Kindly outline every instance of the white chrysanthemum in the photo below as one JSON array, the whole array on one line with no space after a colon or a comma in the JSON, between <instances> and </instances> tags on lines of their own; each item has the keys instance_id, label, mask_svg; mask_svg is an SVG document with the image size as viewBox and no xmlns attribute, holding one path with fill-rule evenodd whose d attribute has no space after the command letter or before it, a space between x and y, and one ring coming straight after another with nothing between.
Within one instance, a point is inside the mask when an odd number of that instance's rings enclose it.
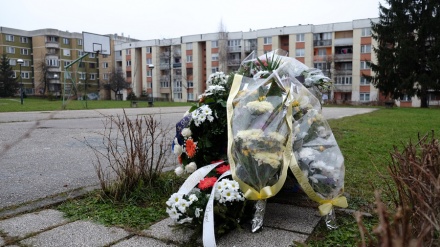
<instances>
[{"instance_id":1,"label":"white chrysanthemum","mask_svg":"<svg viewBox=\"0 0 440 247\"><path fill-rule=\"evenodd\" d=\"M192 134L191 130L189 129L191 128L183 128L181 132L182 136L186 138L191 136Z\"/></svg>"},{"instance_id":2,"label":"white chrysanthemum","mask_svg":"<svg viewBox=\"0 0 440 247\"><path fill-rule=\"evenodd\" d=\"M197 166L195 162L191 162L185 166L185 172L188 173L192 173L197 170Z\"/></svg>"},{"instance_id":3,"label":"white chrysanthemum","mask_svg":"<svg viewBox=\"0 0 440 247\"><path fill-rule=\"evenodd\" d=\"M323 138L327 137L328 133L326 130L327 129L323 126L319 126L317 129L317 133L319 137Z\"/></svg>"},{"instance_id":4,"label":"white chrysanthemum","mask_svg":"<svg viewBox=\"0 0 440 247\"><path fill-rule=\"evenodd\" d=\"M266 164L270 165L271 166L275 169L278 168L281 163L280 161L281 157L279 155L275 153L264 152L260 152L258 153L257 153L253 156L256 161L257 161L259 165Z\"/></svg>"},{"instance_id":5,"label":"white chrysanthemum","mask_svg":"<svg viewBox=\"0 0 440 247\"><path fill-rule=\"evenodd\" d=\"M181 198L178 203L175 204L176 208L177 207L180 212L185 213L187 208L189 207L190 203L186 200L182 198Z\"/></svg>"},{"instance_id":6,"label":"white chrysanthemum","mask_svg":"<svg viewBox=\"0 0 440 247\"><path fill-rule=\"evenodd\" d=\"M315 156L314 151L312 148L303 148L299 153L299 157L302 159L314 159Z\"/></svg>"},{"instance_id":7,"label":"white chrysanthemum","mask_svg":"<svg viewBox=\"0 0 440 247\"><path fill-rule=\"evenodd\" d=\"M178 220L178 219L181 215L181 214L177 212L176 208L172 207L174 208L167 208L166 211L170 217L172 219L176 221Z\"/></svg>"},{"instance_id":8,"label":"white chrysanthemum","mask_svg":"<svg viewBox=\"0 0 440 247\"><path fill-rule=\"evenodd\" d=\"M179 167L176 167L174 171L177 176L182 176L184 172L184 168L183 170L182 166L177 166Z\"/></svg>"},{"instance_id":9,"label":"white chrysanthemum","mask_svg":"<svg viewBox=\"0 0 440 247\"><path fill-rule=\"evenodd\" d=\"M178 155L178 156L182 154L183 150L182 146L181 146L177 144L174 145L174 151L173 149L174 154Z\"/></svg>"},{"instance_id":10,"label":"white chrysanthemum","mask_svg":"<svg viewBox=\"0 0 440 247\"><path fill-rule=\"evenodd\" d=\"M271 132L267 135L272 139L275 140L281 143L284 143L285 141L286 140L284 135L280 134L277 132Z\"/></svg>"},{"instance_id":11,"label":"white chrysanthemum","mask_svg":"<svg viewBox=\"0 0 440 247\"><path fill-rule=\"evenodd\" d=\"M274 109L273 105L270 102L266 101L253 101L246 104L246 107L250 110L251 114L263 114L267 112L272 112Z\"/></svg>"},{"instance_id":12,"label":"white chrysanthemum","mask_svg":"<svg viewBox=\"0 0 440 247\"><path fill-rule=\"evenodd\" d=\"M259 129L247 129L249 130L244 130L238 131L237 136L237 138L241 139L244 141L261 140L262 137L264 137L264 133L263 130Z\"/></svg>"},{"instance_id":13,"label":"white chrysanthemum","mask_svg":"<svg viewBox=\"0 0 440 247\"><path fill-rule=\"evenodd\" d=\"M196 195L195 194L191 194L189 197L189 201L191 205L194 201L198 201L198 199Z\"/></svg>"}]
</instances>

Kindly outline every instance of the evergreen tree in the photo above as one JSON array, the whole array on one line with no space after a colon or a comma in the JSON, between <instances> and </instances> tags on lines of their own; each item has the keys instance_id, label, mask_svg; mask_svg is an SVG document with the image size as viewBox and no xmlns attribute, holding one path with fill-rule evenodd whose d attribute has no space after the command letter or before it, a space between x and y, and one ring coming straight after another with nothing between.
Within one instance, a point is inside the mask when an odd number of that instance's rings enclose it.
<instances>
[{"instance_id":1,"label":"evergreen tree","mask_svg":"<svg viewBox=\"0 0 440 247\"><path fill-rule=\"evenodd\" d=\"M13 78L14 72L9 62L10 62L9 58L5 55L7 54L2 54L0 62L0 97L7 97L12 96L17 93L17 91L19 88L19 84L16 78Z\"/></svg>"},{"instance_id":2,"label":"evergreen tree","mask_svg":"<svg viewBox=\"0 0 440 247\"><path fill-rule=\"evenodd\" d=\"M379 22L372 24L373 38L378 41L378 46L374 48L377 58L377 63L371 63L372 72L376 72L374 76L368 77L377 88L387 96L394 99L398 99L404 95L413 96L418 96L421 100L421 107L428 107L428 98L430 90L440 90L440 66L440 1L436 0L386 0L388 8L380 4Z\"/></svg>"}]
</instances>

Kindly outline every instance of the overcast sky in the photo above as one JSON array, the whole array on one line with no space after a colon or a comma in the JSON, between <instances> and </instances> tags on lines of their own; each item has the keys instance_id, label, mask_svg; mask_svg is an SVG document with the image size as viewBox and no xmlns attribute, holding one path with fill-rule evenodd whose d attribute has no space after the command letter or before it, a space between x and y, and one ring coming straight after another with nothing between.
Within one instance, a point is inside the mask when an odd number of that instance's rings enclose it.
<instances>
[{"instance_id":1,"label":"overcast sky","mask_svg":"<svg viewBox=\"0 0 440 247\"><path fill-rule=\"evenodd\" d=\"M87 32L101 34L123 34L132 38L144 40L170 38L203 33L216 33L219 29L219 25L222 21L228 32L245 31L303 24L321 24L351 21L355 19L376 18L379 14L378 7L380 2L384 3L384 0L270 0L266 1L258 0L222 0L218 1L206 0L79 0L72 1L58 0L1 0L0 26L26 30L31 30L51 28L72 32Z\"/></svg>"}]
</instances>

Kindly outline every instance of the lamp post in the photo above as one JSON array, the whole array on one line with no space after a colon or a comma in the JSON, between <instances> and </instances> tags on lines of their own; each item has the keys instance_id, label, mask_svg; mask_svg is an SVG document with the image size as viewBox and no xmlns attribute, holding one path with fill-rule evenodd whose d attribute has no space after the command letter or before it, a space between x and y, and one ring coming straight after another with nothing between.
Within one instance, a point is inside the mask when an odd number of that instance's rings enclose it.
<instances>
[{"instance_id":1,"label":"lamp post","mask_svg":"<svg viewBox=\"0 0 440 247\"><path fill-rule=\"evenodd\" d=\"M23 85L22 76L21 69L22 65L24 62L24 60L22 59L17 59L17 63L19 64L20 68L20 101L22 106L23 104Z\"/></svg>"},{"instance_id":2,"label":"lamp post","mask_svg":"<svg viewBox=\"0 0 440 247\"><path fill-rule=\"evenodd\" d=\"M148 66L151 72L151 97L149 101L149 106L153 106L154 97L153 92L153 87L154 81L153 74L154 64L149 64Z\"/></svg>"}]
</instances>

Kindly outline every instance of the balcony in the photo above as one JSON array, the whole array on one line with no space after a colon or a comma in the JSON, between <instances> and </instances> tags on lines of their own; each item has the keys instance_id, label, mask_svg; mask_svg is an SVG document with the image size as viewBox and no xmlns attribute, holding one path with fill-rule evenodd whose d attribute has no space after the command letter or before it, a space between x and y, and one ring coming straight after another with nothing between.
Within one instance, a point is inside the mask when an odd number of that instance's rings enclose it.
<instances>
[{"instance_id":1,"label":"balcony","mask_svg":"<svg viewBox=\"0 0 440 247\"><path fill-rule=\"evenodd\" d=\"M349 46L353 45L353 38L341 38L339 39L335 39L334 41L334 45L337 46Z\"/></svg>"},{"instance_id":2,"label":"balcony","mask_svg":"<svg viewBox=\"0 0 440 247\"><path fill-rule=\"evenodd\" d=\"M54 42L48 41L46 43L46 48L58 48L60 47L58 42Z\"/></svg>"},{"instance_id":3,"label":"balcony","mask_svg":"<svg viewBox=\"0 0 440 247\"><path fill-rule=\"evenodd\" d=\"M313 59L314 62L331 62L333 58L333 56L329 55L330 56L324 55L315 55Z\"/></svg>"},{"instance_id":4,"label":"balcony","mask_svg":"<svg viewBox=\"0 0 440 247\"><path fill-rule=\"evenodd\" d=\"M173 63L173 68L180 68L182 65L182 63Z\"/></svg>"},{"instance_id":5,"label":"balcony","mask_svg":"<svg viewBox=\"0 0 440 247\"><path fill-rule=\"evenodd\" d=\"M253 44L249 45L245 45L244 49L246 53L247 52L251 52L255 50L257 50L257 46L256 44Z\"/></svg>"},{"instance_id":6,"label":"balcony","mask_svg":"<svg viewBox=\"0 0 440 247\"><path fill-rule=\"evenodd\" d=\"M232 59L234 60L228 60L227 63L228 66L239 66L241 64L241 60L237 59Z\"/></svg>"},{"instance_id":7,"label":"balcony","mask_svg":"<svg viewBox=\"0 0 440 247\"><path fill-rule=\"evenodd\" d=\"M176 80L181 81L182 79L182 75L173 75L173 79Z\"/></svg>"},{"instance_id":8,"label":"balcony","mask_svg":"<svg viewBox=\"0 0 440 247\"><path fill-rule=\"evenodd\" d=\"M173 93L181 93L182 91L182 87L174 87L173 89Z\"/></svg>"},{"instance_id":9,"label":"balcony","mask_svg":"<svg viewBox=\"0 0 440 247\"><path fill-rule=\"evenodd\" d=\"M352 61L353 57L353 54L335 54L334 56L334 60L337 61Z\"/></svg>"},{"instance_id":10,"label":"balcony","mask_svg":"<svg viewBox=\"0 0 440 247\"><path fill-rule=\"evenodd\" d=\"M160 82L169 82L169 76L167 75L162 75L160 78Z\"/></svg>"},{"instance_id":11,"label":"balcony","mask_svg":"<svg viewBox=\"0 0 440 247\"><path fill-rule=\"evenodd\" d=\"M334 87L334 92L351 92L352 90L352 85L341 85L335 84Z\"/></svg>"},{"instance_id":12,"label":"balcony","mask_svg":"<svg viewBox=\"0 0 440 247\"><path fill-rule=\"evenodd\" d=\"M332 45L332 41L331 39L329 40L314 40L313 43L314 46L330 46Z\"/></svg>"},{"instance_id":13,"label":"balcony","mask_svg":"<svg viewBox=\"0 0 440 247\"><path fill-rule=\"evenodd\" d=\"M170 64L166 63L161 63L159 66L160 69L162 70L166 70L170 69Z\"/></svg>"},{"instance_id":14,"label":"balcony","mask_svg":"<svg viewBox=\"0 0 440 247\"><path fill-rule=\"evenodd\" d=\"M170 52L162 52L160 55L160 59L169 59L170 57Z\"/></svg>"},{"instance_id":15,"label":"balcony","mask_svg":"<svg viewBox=\"0 0 440 247\"><path fill-rule=\"evenodd\" d=\"M346 75L352 76L352 69L346 68L335 68L334 72L334 76L348 76Z\"/></svg>"},{"instance_id":16,"label":"balcony","mask_svg":"<svg viewBox=\"0 0 440 247\"><path fill-rule=\"evenodd\" d=\"M241 46L229 46L228 48L228 52L231 53L237 52L241 52Z\"/></svg>"}]
</instances>

